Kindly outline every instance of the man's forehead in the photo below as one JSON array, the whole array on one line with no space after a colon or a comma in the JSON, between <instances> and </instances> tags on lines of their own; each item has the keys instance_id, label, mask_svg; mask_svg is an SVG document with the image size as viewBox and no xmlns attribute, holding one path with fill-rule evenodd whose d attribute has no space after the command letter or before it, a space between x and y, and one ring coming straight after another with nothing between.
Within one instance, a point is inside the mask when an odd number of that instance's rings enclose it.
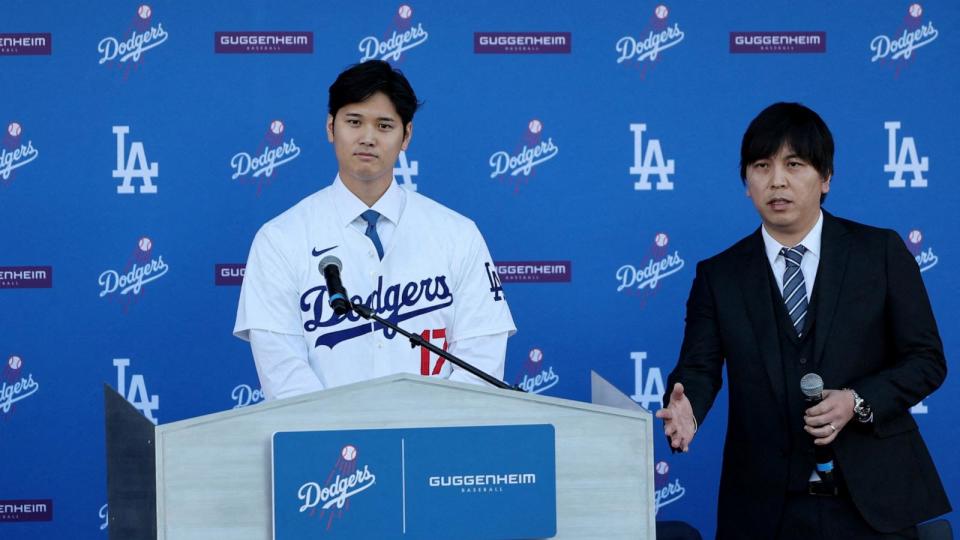
<instances>
[{"instance_id":1,"label":"man's forehead","mask_svg":"<svg viewBox=\"0 0 960 540\"><path fill-rule=\"evenodd\" d=\"M391 100L381 92L376 92L365 100L344 105L340 110L344 115L370 116L380 118L399 119L399 115Z\"/></svg>"}]
</instances>

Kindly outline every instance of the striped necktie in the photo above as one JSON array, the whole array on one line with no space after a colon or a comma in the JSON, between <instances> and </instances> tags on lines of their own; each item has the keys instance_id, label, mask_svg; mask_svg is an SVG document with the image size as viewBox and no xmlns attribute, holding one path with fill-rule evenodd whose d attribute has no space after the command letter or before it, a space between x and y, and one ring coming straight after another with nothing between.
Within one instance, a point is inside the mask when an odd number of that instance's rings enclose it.
<instances>
[{"instance_id":1,"label":"striped necktie","mask_svg":"<svg viewBox=\"0 0 960 540\"><path fill-rule=\"evenodd\" d=\"M804 253L808 250L801 244L791 248L783 248L780 253L785 257L786 265L783 277L783 290L782 294L788 315L799 337L802 335L805 317L807 313L808 303L804 278L801 268L801 263Z\"/></svg>"}]
</instances>

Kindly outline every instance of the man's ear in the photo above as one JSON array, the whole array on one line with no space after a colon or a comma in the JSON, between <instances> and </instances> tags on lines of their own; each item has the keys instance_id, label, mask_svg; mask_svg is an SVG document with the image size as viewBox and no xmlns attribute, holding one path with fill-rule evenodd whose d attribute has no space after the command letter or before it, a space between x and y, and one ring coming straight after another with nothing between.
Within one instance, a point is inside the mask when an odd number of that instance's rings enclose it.
<instances>
[{"instance_id":1,"label":"man's ear","mask_svg":"<svg viewBox=\"0 0 960 540\"><path fill-rule=\"evenodd\" d=\"M404 139L401 148L405 152L410 142L412 137L413 129L413 122L411 121L406 125L404 133Z\"/></svg>"},{"instance_id":2,"label":"man's ear","mask_svg":"<svg viewBox=\"0 0 960 540\"><path fill-rule=\"evenodd\" d=\"M334 115L328 114L326 126L327 138L328 136L328 142L332 143L334 140Z\"/></svg>"}]
</instances>

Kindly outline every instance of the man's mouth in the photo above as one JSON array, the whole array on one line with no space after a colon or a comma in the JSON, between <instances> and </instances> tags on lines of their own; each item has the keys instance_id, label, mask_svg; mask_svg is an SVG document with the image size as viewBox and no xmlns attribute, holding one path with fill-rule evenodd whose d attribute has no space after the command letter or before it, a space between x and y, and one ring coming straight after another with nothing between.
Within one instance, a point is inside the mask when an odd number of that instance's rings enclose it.
<instances>
[{"instance_id":1,"label":"man's mouth","mask_svg":"<svg viewBox=\"0 0 960 540\"><path fill-rule=\"evenodd\" d=\"M774 210L784 210L789 207L793 202L789 200L784 198L777 198L769 199L767 205Z\"/></svg>"}]
</instances>

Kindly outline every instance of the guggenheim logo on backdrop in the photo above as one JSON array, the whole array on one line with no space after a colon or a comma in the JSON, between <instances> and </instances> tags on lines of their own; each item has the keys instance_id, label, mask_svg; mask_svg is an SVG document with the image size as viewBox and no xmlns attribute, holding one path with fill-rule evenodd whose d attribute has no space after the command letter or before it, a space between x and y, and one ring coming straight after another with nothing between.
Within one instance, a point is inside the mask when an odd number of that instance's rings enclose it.
<instances>
[{"instance_id":1,"label":"guggenheim logo on backdrop","mask_svg":"<svg viewBox=\"0 0 960 540\"><path fill-rule=\"evenodd\" d=\"M474 53L479 54L570 54L572 45L572 34L568 32L474 32Z\"/></svg>"},{"instance_id":2,"label":"guggenheim logo on backdrop","mask_svg":"<svg viewBox=\"0 0 960 540\"><path fill-rule=\"evenodd\" d=\"M736 31L729 34L729 41L730 53L756 53L779 54L802 53L826 53L826 33L821 31Z\"/></svg>"},{"instance_id":3,"label":"guggenheim logo on backdrop","mask_svg":"<svg viewBox=\"0 0 960 540\"><path fill-rule=\"evenodd\" d=\"M0 33L0 56L43 55L52 55L52 37L51 33Z\"/></svg>"},{"instance_id":4,"label":"guggenheim logo on backdrop","mask_svg":"<svg viewBox=\"0 0 960 540\"><path fill-rule=\"evenodd\" d=\"M285 53L302 54L313 54L314 38L313 32L301 31L219 31L214 34L215 41L214 46L214 53L253 54L281 54Z\"/></svg>"}]
</instances>

